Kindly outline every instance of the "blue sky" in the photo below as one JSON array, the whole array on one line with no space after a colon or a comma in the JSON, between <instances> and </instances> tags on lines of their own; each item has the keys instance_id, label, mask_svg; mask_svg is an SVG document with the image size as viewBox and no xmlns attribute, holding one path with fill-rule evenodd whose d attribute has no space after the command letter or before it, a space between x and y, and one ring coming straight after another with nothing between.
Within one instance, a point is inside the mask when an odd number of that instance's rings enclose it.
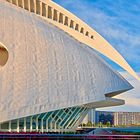
<instances>
[{"instance_id":1,"label":"blue sky","mask_svg":"<svg viewBox=\"0 0 140 140\"><path fill-rule=\"evenodd\" d=\"M76 15L83 20L99 33L107 40L111 43L114 48L118 50L121 54L133 68L139 75L140 77L140 0L54 0L54 1L67 9ZM106 58L105 58L110 64L124 76L128 79L129 82L133 85L135 89L118 96L118 98L122 98L126 100L126 105L120 106L121 107L109 108L105 108L106 110L131 111L140 111L140 82L136 80L128 74L125 72L118 66Z\"/></svg>"}]
</instances>

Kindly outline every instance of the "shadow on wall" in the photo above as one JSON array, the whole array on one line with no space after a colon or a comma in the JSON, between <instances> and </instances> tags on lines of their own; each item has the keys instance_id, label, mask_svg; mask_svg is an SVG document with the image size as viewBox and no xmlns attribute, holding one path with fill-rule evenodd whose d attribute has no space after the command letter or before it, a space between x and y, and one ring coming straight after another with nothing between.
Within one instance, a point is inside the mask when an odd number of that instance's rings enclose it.
<instances>
[{"instance_id":1,"label":"shadow on wall","mask_svg":"<svg viewBox=\"0 0 140 140\"><path fill-rule=\"evenodd\" d=\"M8 51L4 46L4 45L0 43L0 66L3 66L7 63L9 55Z\"/></svg>"}]
</instances>

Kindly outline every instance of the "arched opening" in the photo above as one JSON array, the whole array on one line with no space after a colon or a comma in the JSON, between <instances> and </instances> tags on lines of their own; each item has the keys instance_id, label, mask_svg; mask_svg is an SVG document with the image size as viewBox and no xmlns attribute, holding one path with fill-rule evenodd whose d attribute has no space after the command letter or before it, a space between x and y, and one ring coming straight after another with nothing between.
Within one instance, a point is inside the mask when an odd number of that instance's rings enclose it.
<instances>
[{"instance_id":1,"label":"arched opening","mask_svg":"<svg viewBox=\"0 0 140 140\"><path fill-rule=\"evenodd\" d=\"M3 46L5 45L0 44L0 67L5 65L7 63L8 57L9 55L7 49Z\"/></svg>"}]
</instances>

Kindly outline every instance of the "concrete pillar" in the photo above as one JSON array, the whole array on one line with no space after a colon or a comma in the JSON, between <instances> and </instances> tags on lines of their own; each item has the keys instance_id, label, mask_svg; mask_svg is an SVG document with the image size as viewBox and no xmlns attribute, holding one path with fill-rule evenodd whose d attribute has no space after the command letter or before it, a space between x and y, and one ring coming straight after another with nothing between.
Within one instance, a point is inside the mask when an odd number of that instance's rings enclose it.
<instances>
[{"instance_id":1,"label":"concrete pillar","mask_svg":"<svg viewBox=\"0 0 140 140\"><path fill-rule=\"evenodd\" d=\"M9 121L9 130L7 131L11 132L11 121Z\"/></svg>"},{"instance_id":2,"label":"concrete pillar","mask_svg":"<svg viewBox=\"0 0 140 140\"><path fill-rule=\"evenodd\" d=\"M36 131L38 131L38 117L36 117Z\"/></svg>"},{"instance_id":3,"label":"concrete pillar","mask_svg":"<svg viewBox=\"0 0 140 140\"><path fill-rule=\"evenodd\" d=\"M32 132L32 116L30 119L30 132Z\"/></svg>"},{"instance_id":4,"label":"concrete pillar","mask_svg":"<svg viewBox=\"0 0 140 140\"><path fill-rule=\"evenodd\" d=\"M43 123L43 117L41 120L41 132L43 133L44 132Z\"/></svg>"},{"instance_id":5,"label":"concrete pillar","mask_svg":"<svg viewBox=\"0 0 140 140\"><path fill-rule=\"evenodd\" d=\"M26 118L24 118L24 132L26 132Z\"/></svg>"},{"instance_id":6,"label":"concrete pillar","mask_svg":"<svg viewBox=\"0 0 140 140\"><path fill-rule=\"evenodd\" d=\"M34 13L36 13L36 0L34 0Z\"/></svg>"},{"instance_id":7,"label":"concrete pillar","mask_svg":"<svg viewBox=\"0 0 140 140\"><path fill-rule=\"evenodd\" d=\"M40 6L40 14L42 17L42 2L41 1L39 2Z\"/></svg>"},{"instance_id":8,"label":"concrete pillar","mask_svg":"<svg viewBox=\"0 0 140 140\"><path fill-rule=\"evenodd\" d=\"M19 132L19 119L17 119L17 132Z\"/></svg>"},{"instance_id":9,"label":"concrete pillar","mask_svg":"<svg viewBox=\"0 0 140 140\"><path fill-rule=\"evenodd\" d=\"M31 3L31 0L28 0L28 10L31 11L31 5L30 7Z\"/></svg>"},{"instance_id":10,"label":"concrete pillar","mask_svg":"<svg viewBox=\"0 0 140 140\"><path fill-rule=\"evenodd\" d=\"M48 5L45 5L46 15L47 19L48 17Z\"/></svg>"}]
</instances>

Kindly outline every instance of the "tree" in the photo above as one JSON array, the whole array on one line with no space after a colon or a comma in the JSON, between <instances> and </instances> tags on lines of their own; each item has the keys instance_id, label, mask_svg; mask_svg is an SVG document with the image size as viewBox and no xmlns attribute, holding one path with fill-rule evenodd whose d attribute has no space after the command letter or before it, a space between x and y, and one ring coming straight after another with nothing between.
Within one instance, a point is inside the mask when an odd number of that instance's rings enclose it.
<instances>
[{"instance_id":1,"label":"tree","mask_svg":"<svg viewBox=\"0 0 140 140\"><path fill-rule=\"evenodd\" d=\"M106 118L107 122L105 123L110 122L110 125L113 125L114 118L113 115L109 114L105 116L107 117Z\"/></svg>"},{"instance_id":2,"label":"tree","mask_svg":"<svg viewBox=\"0 0 140 140\"><path fill-rule=\"evenodd\" d=\"M109 120L106 124L107 127L110 127L111 125Z\"/></svg>"},{"instance_id":3,"label":"tree","mask_svg":"<svg viewBox=\"0 0 140 140\"><path fill-rule=\"evenodd\" d=\"M87 126L92 127L92 122L90 120L87 124Z\"/></svg>"},{"instance_id":4,"label":"tree","mask_svg":"<svg viewBox=\"0 0 140 140\"><path fill-rule=\"evenodd\" d=\"M100 114L99 117L99 122L102 122L103 125L105 121L105 115L104 114Z\"/></svg>"},{"instance_id":5,"label":"tree","mask_svg":"<svg viewBox=\"0 0 140 140\"><path fill-rule=\"evenodd\" d=\"M99 122L98 125L98 127L102 127L103 123L101 122Z\"/></svg>"},{"instance_id":6,"label":"tree","mask_svg":"<svg viewBox=\"0 0 140 140\"><path fill-rule=\"evenodd\" d=\"M81 125L84 127L87 125L84 123Z\"/></svg>"}]
</instances>

